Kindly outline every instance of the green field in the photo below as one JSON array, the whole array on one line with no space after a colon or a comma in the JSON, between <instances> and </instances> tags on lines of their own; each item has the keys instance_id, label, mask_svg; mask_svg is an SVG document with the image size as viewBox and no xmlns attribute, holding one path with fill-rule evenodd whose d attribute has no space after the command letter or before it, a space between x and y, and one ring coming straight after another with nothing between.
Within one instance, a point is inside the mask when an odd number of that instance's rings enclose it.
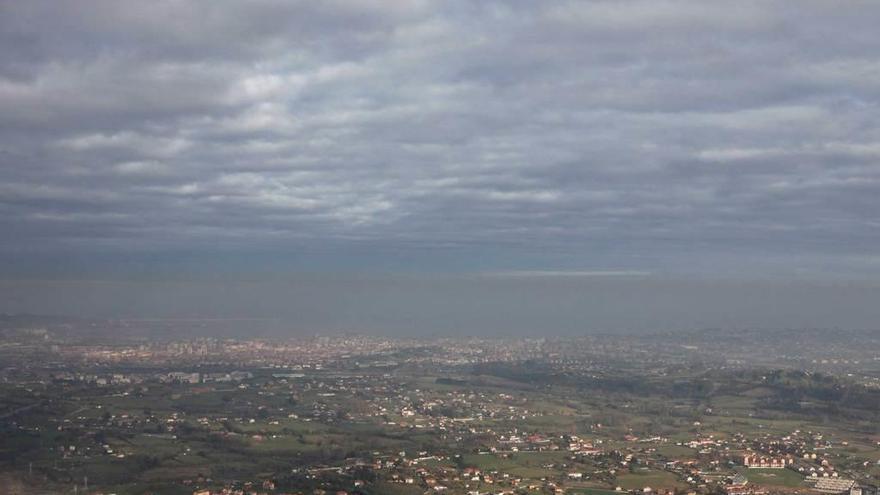
<instances>
[{"instance_id":1,"label":"green field","mask_svg":"<svg viewBox=\"0 0 880 495\"><path fill-rule=\"evenodd\" d=\"M643 472L621 474L617 478L617 484L626 490L640 490L646 487L650 487L655 490L659 488L680 488L686 486L686 483L680 481L671 473L661 471L650 470Z\"/></svg>"},{"instance_id":2,"label":"green field","mask_svg":"<svg viewBox=\"0 0 880 495\"><path fill-rule=\"evenodd\" d=\"M614 490L595 488L573 488L566 490L566 494L589 495L620 495L620 493Z\"/></svg>"},{"instance_id":3,"label":"green field","mask_svg":"<svg viewBox=\"0 0 880 495\"><path fill-rule=\"evenodd\" d=\"M557 475L560 471L543 466L557 463L564 460L567 454L563 452L519 452L507 457L491 454L467 454L462 456L463 466L475 467L485 471L496 471L508 473L512 475L535 479Z\"/></svg>"},{"instance_id":4,"label":"green field","mask_svg":"<svg viewBox=\"0 0 880 495\"><path fill-rule=\"evenodd\" d=\"M751 469L745 468L739 471L748 478L750 482L756 484L770 486L775 486L796 487L802 484L803 477L796 472L789 469L759 469L755 468Z\"/></svg>"}]
</instances>

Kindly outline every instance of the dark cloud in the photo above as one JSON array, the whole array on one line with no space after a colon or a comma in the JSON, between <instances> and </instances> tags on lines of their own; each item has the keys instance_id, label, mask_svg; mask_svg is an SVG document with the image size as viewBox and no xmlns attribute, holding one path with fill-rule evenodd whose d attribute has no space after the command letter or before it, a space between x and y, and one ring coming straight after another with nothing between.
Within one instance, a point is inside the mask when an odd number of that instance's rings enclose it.
<instances>
[{"instance_id":1,"label":"dark cloud","mask_svg":"<svg viewBox=\"0 0 880 495\"><path fill-rule=\"evenodd\" d=\"M199 251L273 252L308 260L310 253L339 253L339 263L362 256L364 266L412 265L424 270L608 270L689 273L802 273L878 276L880 149L880 6L874 2L754 1L431 2L392 0L367 2L236 2L0 1L0 225L6 266L34 251L49 253L152 253L160 263L177 253Z\"/></svg>"}]
</instances>

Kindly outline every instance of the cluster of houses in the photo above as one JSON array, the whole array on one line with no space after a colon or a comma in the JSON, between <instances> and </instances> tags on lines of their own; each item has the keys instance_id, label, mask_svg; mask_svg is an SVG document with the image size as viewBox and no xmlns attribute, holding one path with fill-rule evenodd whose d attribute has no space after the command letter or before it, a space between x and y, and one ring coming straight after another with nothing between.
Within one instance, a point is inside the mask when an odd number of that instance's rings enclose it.
<instances>
[{"instance_id":1,"label":"cluster of houses","mask_svg":"<svg viewBox=\"0 0 880 495\"><path fill-rule=\"evenodd\" d=\"M807 447L818 445L814 435L774 440L767 437L750 440L741 435L725 438L697 435L693 440L676 442L676 446L692 448L693 454L671 458L664 454L664 445L671 444L667 438L656 436L641 438L631 434L610 443L602 438L586 439L573 434L549 435L534 431L477 429L472 426L460 425L459 433L471 432L484 438L494 438L481 454L501 458L539 452L559 452L565 460L543 467L552 468L556 475L530 479L499 469L482 469L472 466L458 468L449 456L424 452L415 457L406 457L402 452L395 456L383 456L365 464L379 480L422 488L425 493L467 493L476 495L530 492L563 494L583 486L604 485L621 493L659 495L668 492L696 494L723 492L727 495L761 495L781 493L807 493L837 495L876 495L873 489L841 475L823 454L807 451ZM641 470L664 471L675 475L678 487L660 486L625 490L615 484L616 476ZM784 470L799 472L803 481L800 486L764 485L760 474L751 476L761 470ZM360 486L351 486L352 493L360 493L365 482L357 480ZM424 408L412 407L413 416L421 415ZM348 493L330 490L329 494ZM344 474L344 468L336 472Z\"/></svg>"},{"instance_id":2,"label":"cluster of houses","mask_svg":"<svg viewBox=\"0 0 880 495\"><path fill-rule=\"evenodd\" d=\"M775 469L783 469L793 465L794 461L793 457L787 457L765 456L751 453L745 455L743 458L743 466L750 468Z\"/></svg>"}]
</instances>

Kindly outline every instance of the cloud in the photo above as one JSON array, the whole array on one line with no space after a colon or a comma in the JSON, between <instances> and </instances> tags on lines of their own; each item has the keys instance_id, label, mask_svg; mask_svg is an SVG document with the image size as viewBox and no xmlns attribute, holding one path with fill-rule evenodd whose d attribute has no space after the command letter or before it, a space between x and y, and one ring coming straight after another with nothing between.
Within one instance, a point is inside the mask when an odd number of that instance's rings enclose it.
<instances>
[{"instance_id":1,"label":"cloud","mask_svg":"<svg viewBox=\"0 0 880 495\"><path fill-rule=\"evenodd\" d=\"M214 249L247 241L251 249L303 253L331 251L380 253L379 257L424 256L424 268L433 269L429 253L442 250L477 272L514 269L527 273L623 273L686 271L699 258L704 270L730 271L763 255L793 270L833 259L855 271L878 269L860 261L877 250L880 232L873 214L880 206L880 124L878 70L880 6L870 2L738 2L734 5L689 1L493 2L151 2L0 2L0 227L10 234L2 249L17 255L28 248L159 252Z\"/></svg>"}]
</instances>

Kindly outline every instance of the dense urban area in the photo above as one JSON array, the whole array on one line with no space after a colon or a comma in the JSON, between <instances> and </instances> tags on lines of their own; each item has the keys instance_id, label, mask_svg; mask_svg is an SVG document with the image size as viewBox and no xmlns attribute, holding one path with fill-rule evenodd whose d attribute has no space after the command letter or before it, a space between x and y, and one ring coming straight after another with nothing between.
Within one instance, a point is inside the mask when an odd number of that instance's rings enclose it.
<instances>
[{"instance_id":1,"label":"dense urban area","mask_svg":"<svg viewBox=\"0 0 880 495\"><path fill-rule=\"evenodd\" d=\"M597 335L572 338L388 338L347 335L286 338L210 338L212 321L103 321L7 314L0 319L0 483L5 493L152 494L550 494L754 494L793 493L874 495L880 478L880 340L868 331L727 329L632 335Z\"/></svg>"}]
</instances>

